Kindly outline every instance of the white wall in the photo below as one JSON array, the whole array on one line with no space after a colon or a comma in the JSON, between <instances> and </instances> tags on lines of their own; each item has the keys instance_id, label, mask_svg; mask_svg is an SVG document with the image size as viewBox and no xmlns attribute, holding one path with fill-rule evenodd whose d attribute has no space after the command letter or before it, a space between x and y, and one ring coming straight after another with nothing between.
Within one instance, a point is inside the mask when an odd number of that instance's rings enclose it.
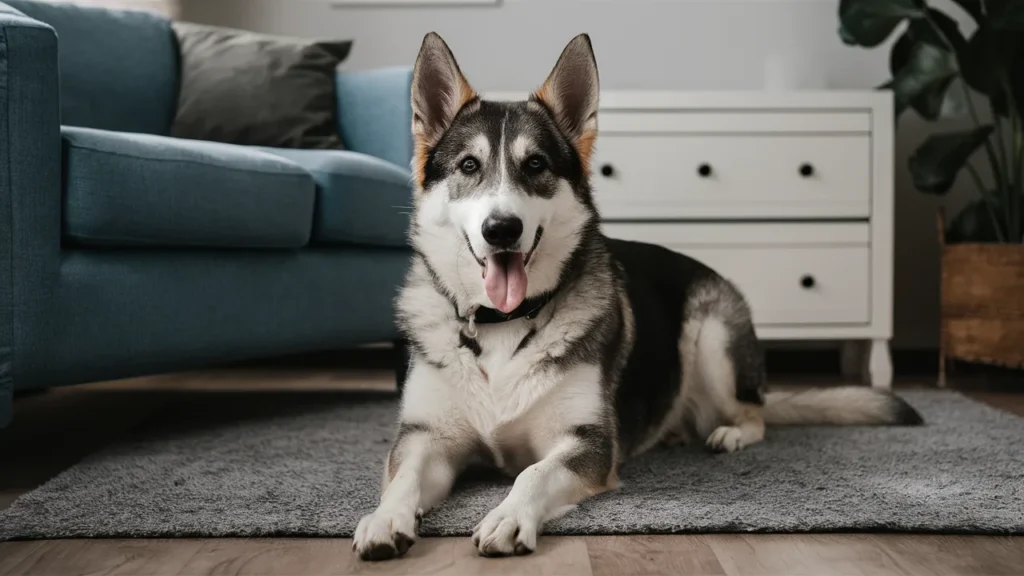
<instances>
[{"instance_id":1,"label":"white wall","mask_svg":"<svg viewBox=\"0 0 1024 576\"><path fill-rule=\"evenodd\" d=\"M504 0L496 6L437 6L334 7L322 0L182 0L183 19L281 34L356 40L347 67L354 69L412 64L424 33L435 29L449 42L469 80L477 90L527 90L541 83L567 40L579 32L589 32L595 45L603 89L760 89L765 59L774 56L790 60L810 79L820 78L826 88L872 88L887 79L887 50L868 51L846 47L837 38L836 0ZM937 345L938 257L935 223L936 202L914 191L905 169L907 156L931 128L909 114L901 123L897 152L896 246L896 346L910 349ZM958 205L968 198L963 180L952 200ZM951 3L941 0L935 3L945 8Z\"/></svg>"},{"instance_id":2,"label":"white wall","mask_svg":"<svg viewBox=\"0 0 1024 576\"><path fill-rule=\"evenodd\" d=\"M98 6L108 8L121 9L142 10L154 12L173 18L179 17L178 6L178 0L45 0L56 2L69 2L84 5Z\"/></svg>"}]
</instances>

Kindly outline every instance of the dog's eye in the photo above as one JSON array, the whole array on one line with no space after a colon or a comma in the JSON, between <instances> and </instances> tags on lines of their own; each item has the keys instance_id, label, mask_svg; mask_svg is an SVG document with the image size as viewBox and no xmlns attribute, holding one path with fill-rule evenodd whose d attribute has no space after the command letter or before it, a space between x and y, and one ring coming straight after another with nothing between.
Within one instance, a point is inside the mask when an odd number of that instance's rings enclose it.
<instances>
[{"instance_id":1,"label":"dog's eye","mask_svg":"<svg viewBox=\"0 0 1024 576\"><path fill-rule=\"evenodd\" d=\"M479 169L479 163L475 158L471 157L467 157L461 161L460 166L460 170L465 174L471 174L475 172Z\"/></svg>"},{"instance_id":2,"label":"dog's eye","mask_svg":"<svg viewBox=\"0 0 1024 576\"><path fill-rule=\"evenodd\" d=\"M526 162L526 167L529 171L534 173L538 173L544 170L547 166L546 160L542 157L538 155L535 155L528 158Z\"/></svg>"}]
</instances>

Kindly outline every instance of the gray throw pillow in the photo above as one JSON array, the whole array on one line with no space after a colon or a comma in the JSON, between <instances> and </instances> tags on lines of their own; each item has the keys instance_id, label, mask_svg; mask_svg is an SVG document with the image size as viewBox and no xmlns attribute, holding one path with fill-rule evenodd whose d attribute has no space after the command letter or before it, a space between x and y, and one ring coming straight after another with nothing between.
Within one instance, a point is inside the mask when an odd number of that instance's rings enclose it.
<instances>
[{"instance_id":1,"label":"gray throw pillow","mask_svg":"<svg viewBox=\"0 0 1024 576\"><path fill-rule=\"evenodd\" d=\"M289 148L322 149L341 149L343 145L338 131L335 75L337 66L346 58L352 45L351 41L326 42L262 35L245 31L188 23L175 22L173 26L178 39L181 55L181 84L177 114L172 131L172 136L237 144Z\"/></svg>"}]
</instances>

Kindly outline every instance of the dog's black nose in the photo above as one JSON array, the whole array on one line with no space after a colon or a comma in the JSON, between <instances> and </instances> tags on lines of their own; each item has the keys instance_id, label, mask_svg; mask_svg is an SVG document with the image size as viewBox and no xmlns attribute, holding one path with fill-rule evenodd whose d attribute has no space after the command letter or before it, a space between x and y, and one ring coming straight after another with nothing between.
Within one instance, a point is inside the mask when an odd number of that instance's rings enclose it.
<instances>
[{"instance_id":1,"label":"dog's black nose","mask_svg":"<svg viewBox=\"0 0 1024 576\"><path fill-rule=\"evenodd\" d=\"M484 238L489 244L498 248L509 248L517 242L522 234L523 230L523 224L520 218L513 216L507 216L503 215L497 216L492 215L485 220L482 226L482 234Z\"/></svg>"}]
</instances>

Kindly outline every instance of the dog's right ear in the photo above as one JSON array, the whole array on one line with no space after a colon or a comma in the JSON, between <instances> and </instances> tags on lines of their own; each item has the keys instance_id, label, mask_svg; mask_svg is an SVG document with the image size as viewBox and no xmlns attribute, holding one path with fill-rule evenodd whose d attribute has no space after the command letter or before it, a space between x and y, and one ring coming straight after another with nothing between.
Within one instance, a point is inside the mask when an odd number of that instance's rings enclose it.
<instances>
[{"instance_id":1,"label":"dog's right ear","mask_svg":"<svg viewBox=\"0 0 1024 576\"><path fill-rule=\"evenodd\" d=\"M413 115L413 133L416 139L418 151L425 151L434 146L465 104L477 95L463 76L451 51L439 34L432 32L425 36L412 74L411 100Z\"/></svg>"}]
</instances>

